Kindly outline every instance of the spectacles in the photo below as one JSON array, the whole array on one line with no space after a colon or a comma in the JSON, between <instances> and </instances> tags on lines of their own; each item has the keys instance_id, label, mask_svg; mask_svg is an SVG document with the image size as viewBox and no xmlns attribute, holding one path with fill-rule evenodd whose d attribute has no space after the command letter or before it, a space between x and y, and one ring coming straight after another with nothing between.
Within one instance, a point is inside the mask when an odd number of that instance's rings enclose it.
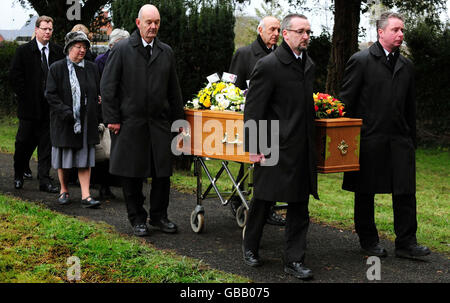
<instances>
[{"instance_id":1,"label":"spectacles","mask_svg":"<svg viewBox=\"0 0 450 303\"><path fill-rule=\"evenodd\" d=\"M310 30L297 30L285 29L288 31L292 31L302 36L306 33L309 36L314 32Z\"/></svg>"},{"instance_id":2,"label":"spectacles","mask_svg":"<svg viewBox=\"0 0 450 303\"><path fill-rule=\"evenodd\" d=\"M53 29L51 28L40 28L40 27L38 28L45 32L47 31L52 32L53 32Z\"/></svg>"},{"instance_id":3,"label":"spectacles","mask_svg":"<svg viewBox=\"0 0 450 303\"><path fill-rule=\"evenodd\" d=\"M87 47L85 46L74 45L73 47L77 49L80 49L87 50Z\"/></svg>"}]
</instances>

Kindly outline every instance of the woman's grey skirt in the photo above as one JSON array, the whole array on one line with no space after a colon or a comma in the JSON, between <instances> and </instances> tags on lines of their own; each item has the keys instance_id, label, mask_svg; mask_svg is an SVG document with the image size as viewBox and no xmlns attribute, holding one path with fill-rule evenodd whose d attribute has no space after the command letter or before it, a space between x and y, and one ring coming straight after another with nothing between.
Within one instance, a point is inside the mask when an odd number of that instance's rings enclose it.
<instances>
[{"instance_id":1,"label":"woman's grey skirt","mask_svg":"<svg viewBox=\"0 0 450 303\"><path fill-rule=\"evenodd\" d=\"M85 122L83 134L83 147L80 149L68 148L56 147L52 147L52 167L55 169L86 168L95 166L95 147L92 145L88 147L87 140L87 126ZM85 121L87 122L86 118Z\"/></svg>"}]
</instances>

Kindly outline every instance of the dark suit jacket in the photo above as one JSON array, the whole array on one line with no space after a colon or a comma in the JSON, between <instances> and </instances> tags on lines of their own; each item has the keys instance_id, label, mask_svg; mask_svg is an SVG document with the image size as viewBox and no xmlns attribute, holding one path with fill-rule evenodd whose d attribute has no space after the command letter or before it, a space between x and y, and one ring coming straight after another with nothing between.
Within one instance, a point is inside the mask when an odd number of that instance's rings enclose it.
<instances>
[{"instance_id":1,"label":"dark suit jacket","mask_svg":"<svg viewBox=\"0 0 450 303\"><path fill-rule=\"evenodd\" d=\"M235 85L243 90L247 89L247 80L249 80L256 63L258 60L268 55L259 42L256 40L248 46L238 48L232 58L231 64L229 70L230 73L237 75L237 79Z\"/></svg>"},{"instance_id":2,"label":"dark suit jacket","mask_svg":"<svg viewBox=\"0 0 450 303\"><path fill-rule=\"evenodd\" d=\"M295 202L304 202L312 193L317 199L317 182L314 116L313 83L315 66L312 60L308 57L304 71L300 63L296 62L294 55L287 45L280 46L274 52L259 60L255 67L250 80L250 87L247 95L244 112L244 121L254 120L258 124L264 120L275 120L279 122L279 160L276 166L265 166L255 165L254 174L254 198L272 201Z\"/></svg>"},{"instance_id":3,"label":"dark suit jacket","mask_svg":"<svg viewBox=\"0 0 450 303\"><path fill-rule=\"evenodd\" d=\"M152 166L154 165L156 177L166 177L172 174L171 155L171 143L172 139L171 128L172 121L184 118L184 114L182 98L176 70L174 53L171 47L155 38L151 59L148 62L146 52L143 46L139 32L135 31L129 38L119 41L110 52L101 80L101 89L104 124L121 123L121 128L118 135L112 135L112 140L110 164L110 172L116 175L128 177L151 177Z\"/></svg>"},{"instance_id":4,"label":"dark suit jacket","mask_svg":"<svg viewBox=\"0 0 450 303\"><path fill-rule=\"evenodd\" d=\"M75 69L80 86L82 96L81 101L81 120L82 130L81 134L74 134L73 102L68 67L66 58L65 58L54 63L50 68L47 82L46 93L46 97L50 106L50 134L52 146L59 147L81 148L83 145L83 136L84 120L87 119L87 144L92 145L99 144L98 122L97 118L98 96L100 95L99 76L97 65L91 61L85 60L85 68L75 67ZM85 106L84 97L87 96L87 103Z\"/></svg>"},{"instance_id":5,"label":"dark suit jacket","mask_svg":"<svg viewBox=\"0 0 450 303\"><path fill-rule=\"evenodd\" d=\"M41 67L41 55L35 38L29 42L18 47L12 62L10 72L10 79L12 87L18 98L18 107L17 112L19 119L32 120L48 120L49 116L48 102L44 98L44 92L45 84L44 73ZM65 58L61 47L51 42L49 43L49 55L48 62L49 66L60 59Z\"/></svg>"},{"instance_id":6,"label":"dark suit jacket","mask_svg":"<svg viewBox=\"0 0 450 303\"><path fill-rule=\"evenodd\" d=\"M347 116L363 119L360 142L360 172L344 173L343 189L365 193L384 193L407 194L415 193L415 154L416 136L414 78L413 65L411 61L400 55L397 60L394 70L391 70L383 50L375 43L370 48L354 54L348 61L343 81L340 97L346 105Z\"/></svg>"}]
</instances>

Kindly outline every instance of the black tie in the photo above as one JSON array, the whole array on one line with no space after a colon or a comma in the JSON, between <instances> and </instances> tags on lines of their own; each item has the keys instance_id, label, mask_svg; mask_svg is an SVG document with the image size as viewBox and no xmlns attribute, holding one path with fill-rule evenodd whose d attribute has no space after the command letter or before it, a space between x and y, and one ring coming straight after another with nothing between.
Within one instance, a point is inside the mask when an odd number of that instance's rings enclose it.
<instances>
[{"instance_id":1,"label":"black tie","mask_svg":"<svg viewBox=\"0 0 450 303\"><path fill-rule=\"evenodd\" d=\"M48 70L48 63L47 58L45 52L46 48L45 45L42 49L42 60L41 62L42 68L46 77Z\"/></svg>"},{"instance_id":2,"label":"black tie","mask_svg":"<svg viewBox=\"0 0 450 303\"><path fill-rule=\"evenodd\" d=\"M145 47L147 54L147 60L150 60L152 51L152 48L150 44L149 44Z\"/></svg>"},{"instance_id":3,"label":"black tie","mask_svg":"<svg viewBox=\"0 0 450 303\"><path fill-rule=\"evenodd\" d=\"M388 56L388 61L391 67L391 69L394 69L395 65L394 53L391 52Z\"/></svg>"}]
</instances>

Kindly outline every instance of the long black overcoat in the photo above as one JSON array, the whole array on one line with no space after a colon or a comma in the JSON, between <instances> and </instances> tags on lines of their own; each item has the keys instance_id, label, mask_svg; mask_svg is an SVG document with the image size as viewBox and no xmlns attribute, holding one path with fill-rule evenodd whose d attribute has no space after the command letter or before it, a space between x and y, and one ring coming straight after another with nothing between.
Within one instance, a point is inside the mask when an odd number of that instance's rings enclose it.
<instances>
[{"instance_id":1,"label":"long black overcoat","mask_svg":"<svg viewBox=\"0 0 450 303\"><path fill-rule=\"evenodd\" d=\"M74 133L73 105L72 92L70 83L69 72L66 57L51 65L48 76L45 95L50 106L50 134L52 146L57 147L78 148L82 148L83 144L84 121L87 119L87 141L88 145L94 145L99 143L98 120L98 116L97 112L100 90L100 79L98 69L95 63L84 59L85 68L75 67L76 74L79 82L82 95L80 113L82 131L79 135ZM86 105L83 96L87 97Z\"/></svg>"},{"instance_id":2,"label":"long black overcoat","mask_svg":"<svg viewBox=\"0 0 450 303\"><path fill-rule=\"evenodd\" d=\"M380 193L411 194L415 193L415 158L416 136L414 77L413 65L411 61L400 55L392 72L383 50L375 43L370 48L357 53L351 57L347 64L340 96L346 107L348 117L363 118L363 125L361 130L360 151L360 171L344 173L343 189L356 192L369 193Z\"/></svg>"},{"instance_id":3,"label":"long black overcoat","mask_svg":"<svg viewBox=\"0 0 450 303\"><path fill-rule=\"evenodd\" d=\"M304 70L295 58L292 52L287 45L282 45L273 52L258 61L253 71L250 81L250 85L245 105L244 116L244 121L254 120L258 124L263 120L279 120L279 160L277 165L273 166L255 165L254 174L254 198L271 201L298 202L307 200L312 193L317 198L317 183L316 160L314 135L315 131L314 119L313 83L315 66L312 60L308 57Z\"/></svg>"},{"instance_id":4,"label":"long black overcoat","mask_svg":"<svg viewBox=\"0 0 450 303\"><path fill-rule=\"evenodd\" d=\"M236 75L237 77L235 84L238 87L243 90L247 89L247 80L249 80L252 72L258 60L264 57L268 54L263 48L257 38L256 40L249 45L240 48L236 50L235 54L233 55L229 70L229 72Z\"/></svg>"},{"instance_id":5,"label":"long black overcoat","mask_svg":"<svg viewBox=\"0 0 450 303\"><path fill-rule=\"evenodd\" d=\"M48 120L49 116L49 107L47 102L44 98L45 83L44 74L41 65L41 53L39 49L35 38L29 42L18 47L12 62L9 76L12 88L18 98L18 103L17 114L19 119L30 120ZM61 47L53 42L49 42L49 55L48 62L49 66L64 57L63 51Z\"/></svg>"},{"instance_id":6,"label":"long black overcoat","mask_svg":"<svg viewBox=\"0 0 450 303\"><path fill-rule=\"evenodd\" d=\"M171 123L176 120L184 118L184 112L180 86L177 77L174 54L170 46L155 38L152 54L148 62L139 32L135 31L130 37L121 41L112 49L107 61L101 80L101 88L103 119L105 124L121 123L119 135L112 135L112 142L110 160L110 172L115 175L130 177L147 177L152 176L152 166L157 177L166 177L172 175L171 156Z\"/></svg>"}]
</instances>

